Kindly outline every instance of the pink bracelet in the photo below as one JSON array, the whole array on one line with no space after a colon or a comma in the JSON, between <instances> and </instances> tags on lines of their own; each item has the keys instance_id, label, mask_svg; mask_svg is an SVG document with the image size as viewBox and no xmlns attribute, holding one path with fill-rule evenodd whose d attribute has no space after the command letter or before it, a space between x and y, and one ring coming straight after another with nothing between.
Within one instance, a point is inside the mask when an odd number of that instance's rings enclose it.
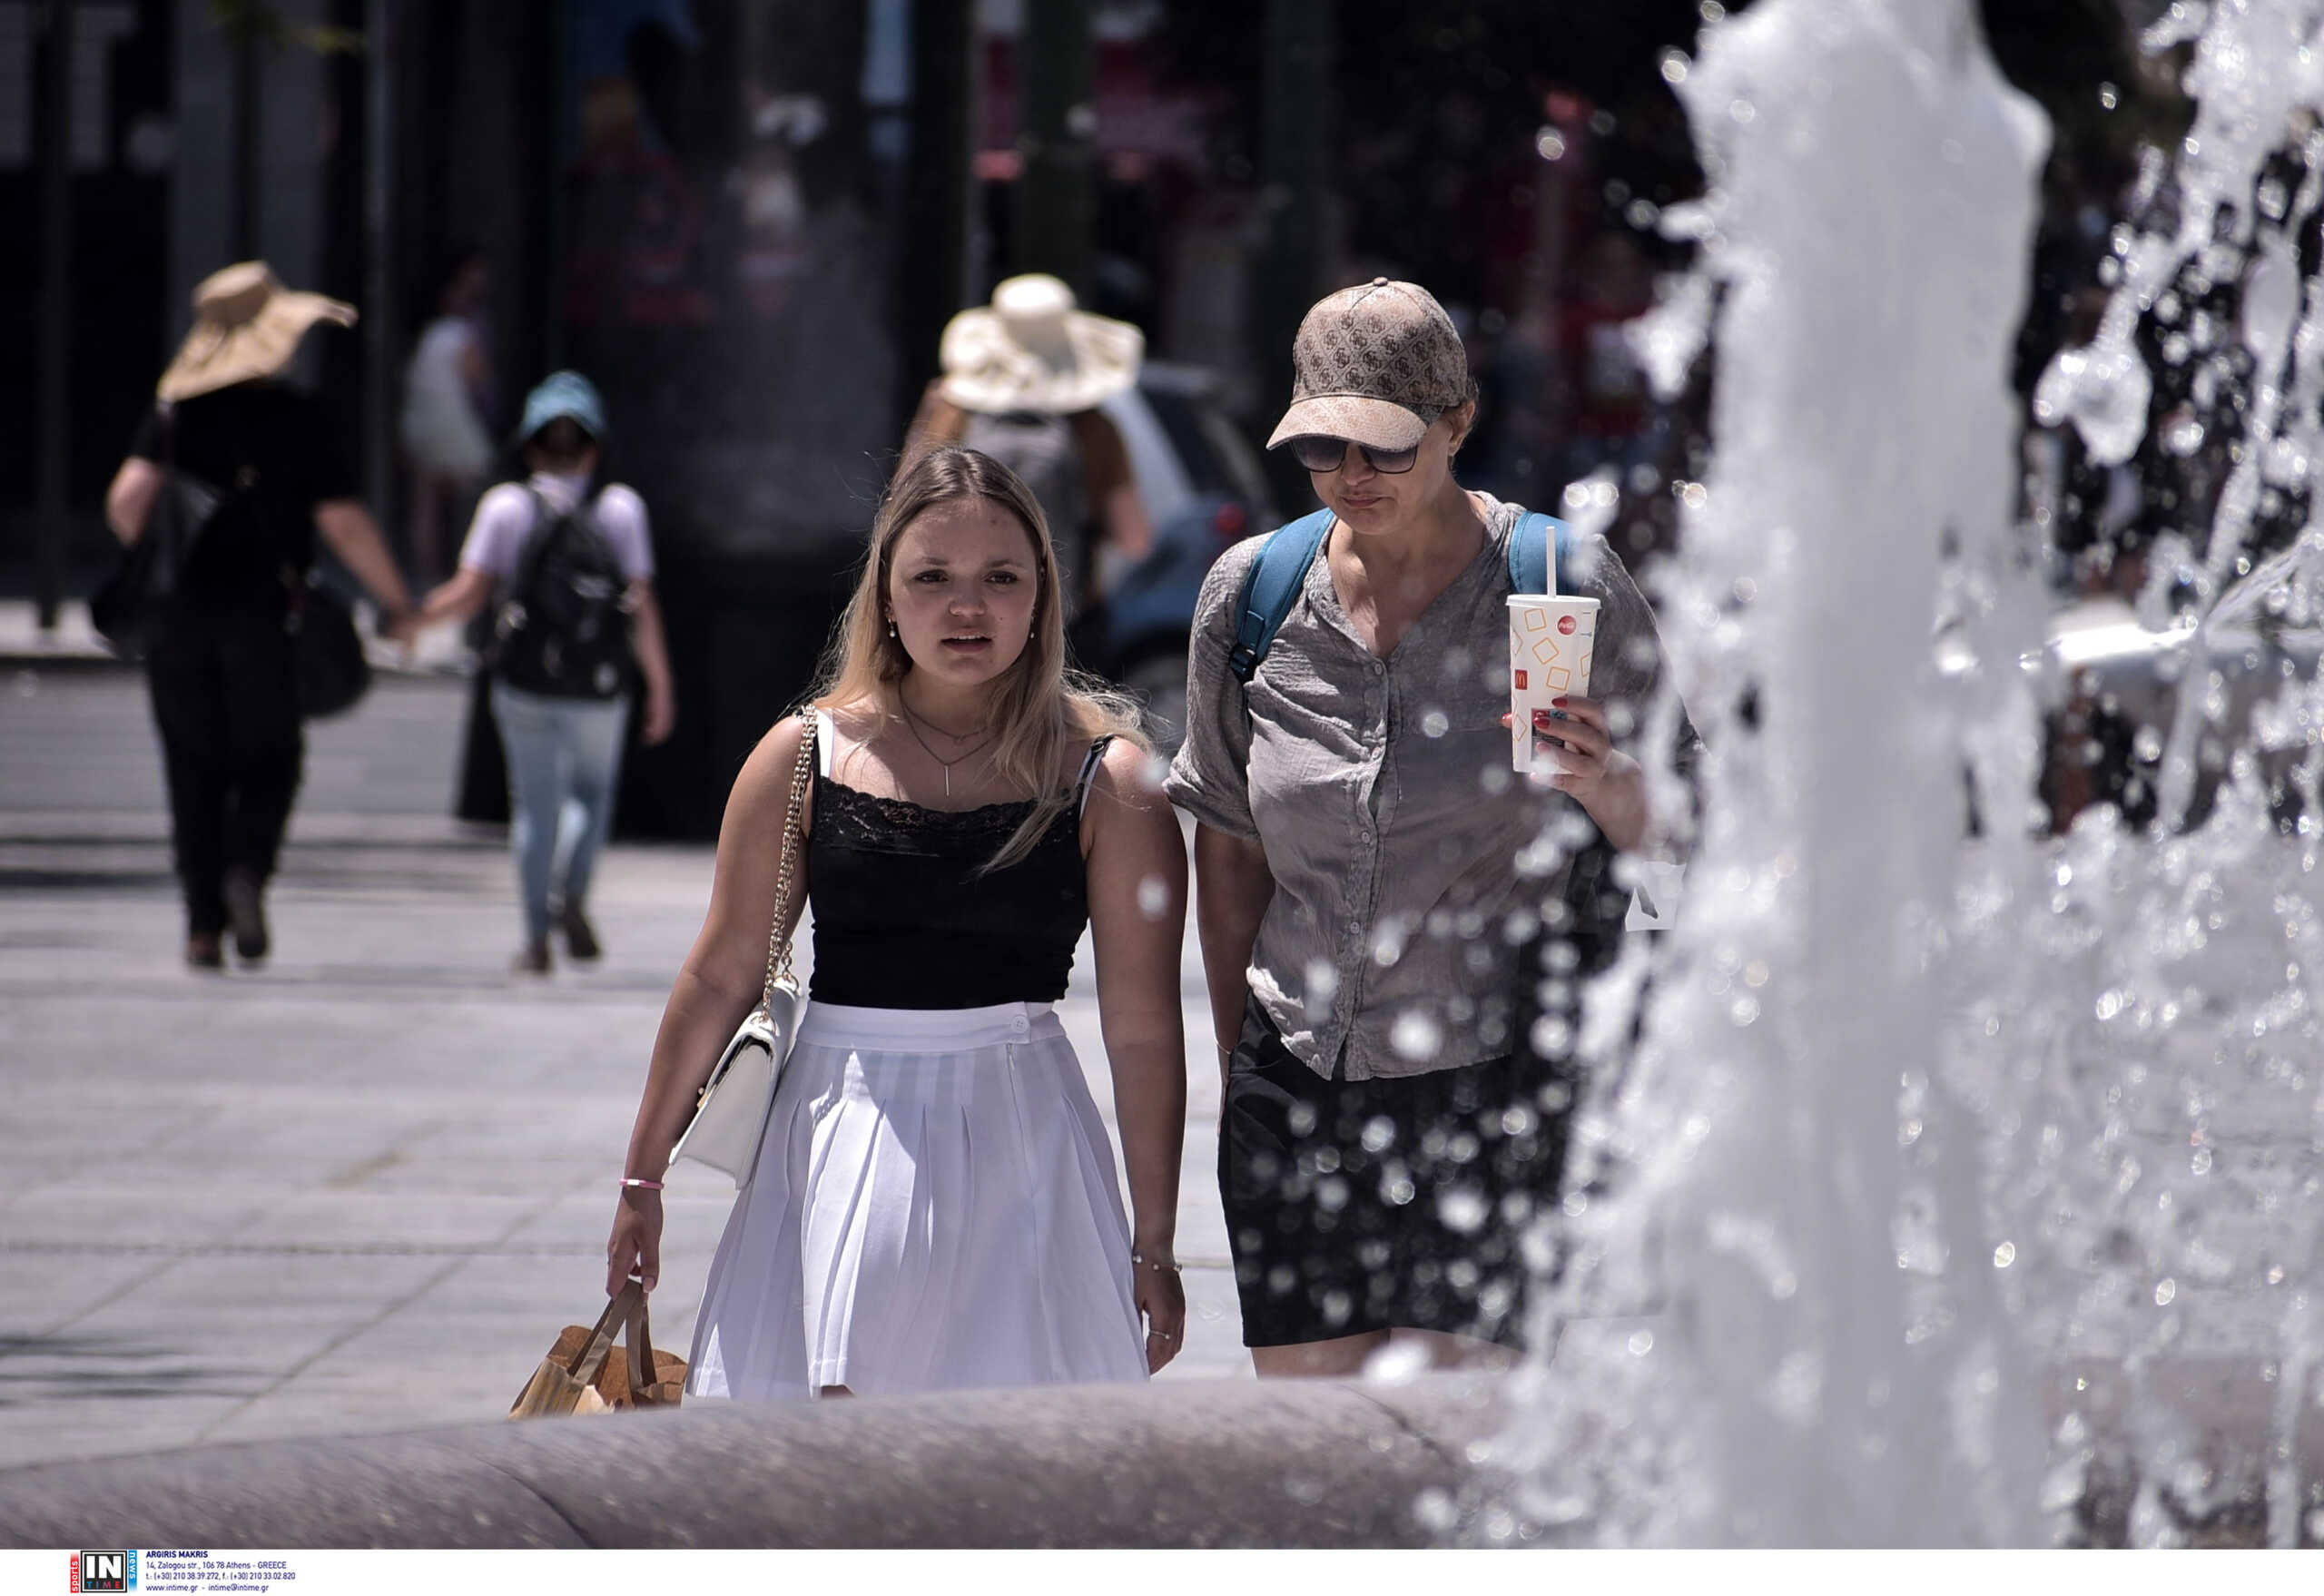
<instances>
[{"instance_id":1,"label":"pink bracelet","mask_svg":"<svg viewBox=\"0 0 2324 1596\"><path fill-rule=\"evenodd\" d=\"M659 1192L665 1189L665 1185L661 1181L632 1177L624 1177L619 1183L625 1187L632 1187Z\"/></svg>"}]
</instances>

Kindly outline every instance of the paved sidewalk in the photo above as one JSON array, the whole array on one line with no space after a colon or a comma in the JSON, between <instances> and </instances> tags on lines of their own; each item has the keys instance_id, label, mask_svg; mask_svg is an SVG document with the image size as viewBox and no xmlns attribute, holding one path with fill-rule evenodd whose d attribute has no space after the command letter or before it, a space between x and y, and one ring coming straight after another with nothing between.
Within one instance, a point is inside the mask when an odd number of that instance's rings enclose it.
<instances>
[{"instance_id":1,"label":"paved sidewalk","mask_svg":"<svg viewBox=\"0 0 2324 1596\"><path fill-rule=\"evenodd\" d=\"M388 677L350 718L312 727L305 787L271 907L277 952L263 970L201 976L183 968L158 765L140 676L126 671L44 672L17 661L0 672L0 1466L192 1443L409 1427L499 1414L560 1325L595 1314L615 1174L663 1000L706 901L712 856L704 847L615 846L592 894L609 953L601 966L526 981L505 973L517 935L511 871L499 833L447 820L466 693L457 680ZM1186 965L1191 1095L1180 1234L1192 1310L1187 1348L1165 1379L1247 1374L1213 1176L1216 1102L1191 935ZM674 1178L656 1342L683 1348L730 1195L718 1177L688 1166ZM1086 943L1063 1016L1111 1122Z\"/></svg>"},{"instance_id":2,"label":"paved sidewalk","mask_svg":"<svg viewBox=\"0 0 2324 1596\"><path fill-rule=\"evenodd\" d=\"M44 629L39 626L36 604L27 599L0 598L0 660L17 661L103 662L114 657L91 625L86 601L78 598L61 603L54 627Z\"/></svg>"}]
</instances>

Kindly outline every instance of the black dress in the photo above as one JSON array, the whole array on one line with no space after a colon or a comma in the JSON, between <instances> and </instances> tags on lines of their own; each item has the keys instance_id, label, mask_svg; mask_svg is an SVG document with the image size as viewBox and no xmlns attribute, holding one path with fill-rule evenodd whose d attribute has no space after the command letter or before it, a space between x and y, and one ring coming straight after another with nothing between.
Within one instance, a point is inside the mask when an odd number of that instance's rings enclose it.
<instances>
[{"instance_id":1,"label":"black dress","mask_svg":"<svg viewBox=\"0 0 2324 1596\"><path fill-rule=\"evenodd\" d=\"M153 711L162 745L176 862L192 934L216 934L228 921L222 883L230 872L245 872L261 884L271 875L302 770L303 739L285 619L291 583L303 580L315 554L314 511L320 503L356 497L355 475L337 446L320 404L307 394L271 382L242 383L178 403L166 419L158 409L146 417L131 448L132 456L188 472L221 490L220 507L193 543L177 592L160 618L145 659Z\"/></svg>"}]
</instances>

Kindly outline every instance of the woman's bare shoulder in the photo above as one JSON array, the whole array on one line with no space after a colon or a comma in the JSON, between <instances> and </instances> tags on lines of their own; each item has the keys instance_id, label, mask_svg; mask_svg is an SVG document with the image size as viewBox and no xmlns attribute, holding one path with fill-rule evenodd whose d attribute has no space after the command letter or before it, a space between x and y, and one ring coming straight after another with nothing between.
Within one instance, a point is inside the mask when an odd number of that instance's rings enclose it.
<instances>
[{"instance_id":1,"label":"woman's bare shoulder","mask_svg":"<svg viewBox=\"0 0 2324 1596\"><path fill-rule=\"evenodd\" d=\"M760 740L736 776L729 803L730 812L741 806L760 804L771 799L786 803L803 737L804 721L796 713L779 721Z\"/></svg>"},{"instance_id":2,"label":"woman's bare shoulder","mask_svg":"<svg viewBox=\"0 0 2324 1596\"><path fill-rule=\"evenodd\" d=\"M1089 814L1125 810L1147 814L1168 814L1171 808L1160 784L1164 765L1156 754L1129 736L1116 736L1108 743L1091 778Z\"/></svg>"}]
</instances>

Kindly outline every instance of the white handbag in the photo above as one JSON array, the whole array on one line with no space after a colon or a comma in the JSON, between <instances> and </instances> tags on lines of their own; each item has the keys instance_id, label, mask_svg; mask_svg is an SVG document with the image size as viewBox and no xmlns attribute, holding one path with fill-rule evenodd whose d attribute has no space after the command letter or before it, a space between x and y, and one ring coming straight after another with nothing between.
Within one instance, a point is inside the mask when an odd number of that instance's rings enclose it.
<instances>
[{"instance_id":1,"label":"white handbag","mask_svg":"<svg viewBox=\"0 0 2324 1596\"><path fill-rule=\"evenodd\" d=\"M781 1073L795 1038L801 989L792 969L791 938L785 920L803 849L802 813L806 791L815 771L817 716L811 711L802 715L803 732L783 831L765 983L760 1005L744 1019L723 1051L702 1089L694 1115L672 1152L671 1164L686 1158L726 1173L739 1187L750 1180L762 1144Z\"/></svg>"}]
</instances>

